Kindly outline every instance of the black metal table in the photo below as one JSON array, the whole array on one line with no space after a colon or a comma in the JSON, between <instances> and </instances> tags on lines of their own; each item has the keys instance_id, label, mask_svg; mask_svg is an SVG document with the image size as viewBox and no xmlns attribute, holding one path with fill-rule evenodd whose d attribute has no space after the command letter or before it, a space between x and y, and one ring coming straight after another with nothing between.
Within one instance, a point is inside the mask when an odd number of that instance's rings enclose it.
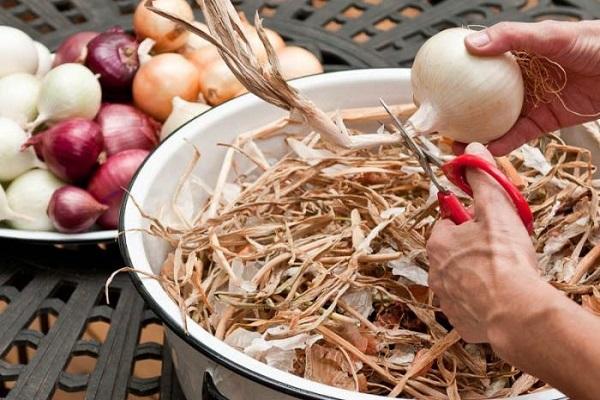
<instances>
[{"instance_id":1,"label":"black metal table","mask_svg":"<svg viewBox=\"0 0 600 400\"><path fill-rule=\"evenodd\" d=\"M110 288L108 305L103 295L105 280L113 270L123 266L116 244L103 249L95 246L83 246L77 249L63 249L12 241L0 241L0 399L47 400L60 394L62 398L115 400L140 399L183 400L168 352L163 349L162 338L148 338L145 333L149 325L160 323L138 295L125 274L118 276ZM233 0L249 17L257 10L265 19L265 25L280 32L287 41L307 48L319 56L329 70L390 66L410 66L418 47L429 37L444 28L471 24L488 26L503 20L534 21L545 19L578 20L600 18L600 0L256 0ZM65 37L80 30L101 30L117 24L129 28L137 0L0 0L0 23L18 27L53 49ZM82 357L92 358L94 367L85 373L73 373L69 366ZM136 365L151 360L159 363L154 376L137 376ZM102 335L91 336L90 331L101 331Z\"/></svg>"}]
</instances>

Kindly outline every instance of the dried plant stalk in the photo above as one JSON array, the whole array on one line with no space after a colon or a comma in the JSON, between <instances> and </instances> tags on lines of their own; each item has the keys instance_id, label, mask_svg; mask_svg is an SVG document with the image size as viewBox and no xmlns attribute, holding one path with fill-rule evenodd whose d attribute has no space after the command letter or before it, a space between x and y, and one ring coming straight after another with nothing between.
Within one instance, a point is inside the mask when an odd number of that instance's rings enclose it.
<instances>
[{"instance_id":1,"label":"dried plant stalk","mask_svg":"<svg viewBox=\"0 0 600 400\"><path fill-rule=\"evenodd\" d=\"M236 157L248 158L243 146L250 142L260 150L261 140L285 133L296 121L287 120L239 135L228 150L219 187L202 216L190 227L175 229L151 219L151 231L175 246L160 281L185 314L229 343L236 336L260 335L267 344L277 340L294 341L306 336L325 349L340 350L341 364L325 370L337 374L322 381L379 395L407 395L417 398L484 398L493 388L498 396L534 392L544 385L498 359L487 345L465 345L454 331L450 333L426 283L427 266L424 245L438 213L431 204L427 178L404 149L390 145L375 149L337 150L313 134L300 143L289 138L290 152L276 163L230 179ZM566 146L556 136L535 146L547 166L532 162L530 153L518 151L502 160L503 170L512 170L513 180L523 180L524 192L535 213L535 243L543 276L572 299L591 310L600 310L600 269L598 265L599 215L597 193L590 187L593 171L587 150ZM289 371L302 376L309 344L287 354ZM344 109L340 113L359 126L383 110L358 110L355 119ZM225 185L239 185L239 195L229 204L214 199L218 195L221 200ZM190 264L200 265L200 273L189 274ZM238 345L241 351L252 351L248 345ZM256 355L261 360L273 364L271 359Z\"/></svg>"}]
</instances>

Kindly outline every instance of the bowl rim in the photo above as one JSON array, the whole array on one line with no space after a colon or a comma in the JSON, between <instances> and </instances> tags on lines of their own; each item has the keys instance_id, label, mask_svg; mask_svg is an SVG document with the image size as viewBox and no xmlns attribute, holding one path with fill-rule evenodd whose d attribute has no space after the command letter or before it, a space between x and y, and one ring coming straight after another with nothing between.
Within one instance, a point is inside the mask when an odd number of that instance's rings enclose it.
<instances>
[{"instance_id":1,"label":"bowl rim","mask_svg":"<svg viewBox=\"0 0 600 400\"><path fill-rule=\"evenodd\" d=\"M103 243L116 242L119 230L115 229L108 230L104 229L80 233L67 234L54 231L44 231L22 230L2 226L0 229L0 239L15 240L41 244L98 244Z\"/></svg>"},{"instance_id":2,"label":"bowl rim","mask_svg":"<svg viewBox=\"0 0 600 400\"><path fill-rule=\"evenodd\" d=\"M173 318L150 293L143 283L139 274L134 271L127 272L133 284L144 300L152 310L172 332L184 342L212 361L234 373L279 392L304 400L341 400L351 398L382 399L386 397L351 391L310 381L302 377L298 378L317 385L326 387L337 394L346 393L346 397L333 396L302 388L259 372L220 353L190 334L186 333L180 323ZM147 162L151 159L154 153L160 150L163 144L174 137L193 121L209 113L220 110L221 106L234 102L244 102L248 96L255 96L251 93L247 93L241 96L231 99L200 114L177 129L157 146L146 158L135 173L128 188L128 192L131 193L134 185ZM380 72L384 74L407 72L409 68L391 67L382 68L361 68L330 72L302 77L290 81L296 83L305 83L316 78L321 79L333 76ZM125 265L134 267L127 243L127 236L125 228L125 217L126 211L132 201L128 195L122 203L120 211L118 243ZM554 389L540 393L545 400L558 399L561 393ZM532 397L527 395L519 397L524 399Z\"/></svg>"}]
</instances>

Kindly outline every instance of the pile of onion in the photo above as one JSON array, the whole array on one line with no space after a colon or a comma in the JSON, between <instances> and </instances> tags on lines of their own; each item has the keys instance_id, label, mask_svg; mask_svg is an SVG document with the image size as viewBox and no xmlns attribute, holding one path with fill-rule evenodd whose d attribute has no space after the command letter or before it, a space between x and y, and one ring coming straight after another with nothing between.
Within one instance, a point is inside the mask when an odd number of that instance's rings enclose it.
<instances>
[{"instance_id":1,"label":"pile of onion","mask_svg":"<svg viewBox=\"0 0 600 400\"><path fill-rule=\"evenodd\" d=\"M247 91L230 70L226 63L222 60L216 47L197 35L191 34L185 46L179 51L198 69L200 85L204 99L211 105L218 105ZM273 30L265 29L267 39L276 52L280 61L282 74L287 80L323 72L323 67L319 60L310 52L300 47L294 46L287 47L282 37ZM260 60L266 60L267 56L266 51L255 28L244 20L243 29L251 48ZM203 24L194 21L195 26L206 32L208 28Z\"/></svg>"}]
</instances>

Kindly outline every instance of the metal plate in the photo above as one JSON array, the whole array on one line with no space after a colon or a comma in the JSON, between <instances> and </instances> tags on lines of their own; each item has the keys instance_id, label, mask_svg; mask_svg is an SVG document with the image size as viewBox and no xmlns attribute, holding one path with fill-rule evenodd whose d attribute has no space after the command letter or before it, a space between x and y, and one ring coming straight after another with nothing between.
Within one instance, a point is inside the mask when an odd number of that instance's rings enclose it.
<instances>
[{"instance_id":1,"label":"metal plate","mask_svg":"<svg viewBox=\"0 0 600 400\"><path fill-rule=\"evenodd\" d=\"M0 239L10 239L26 241L38 243L57 244L77 244L100 243L114 242L117 238L118 232L117 230L108 230L94 231L76 234L65 234L57 232L31 231L6 228L0 228Z\"/></svg>"}]
</instances>

